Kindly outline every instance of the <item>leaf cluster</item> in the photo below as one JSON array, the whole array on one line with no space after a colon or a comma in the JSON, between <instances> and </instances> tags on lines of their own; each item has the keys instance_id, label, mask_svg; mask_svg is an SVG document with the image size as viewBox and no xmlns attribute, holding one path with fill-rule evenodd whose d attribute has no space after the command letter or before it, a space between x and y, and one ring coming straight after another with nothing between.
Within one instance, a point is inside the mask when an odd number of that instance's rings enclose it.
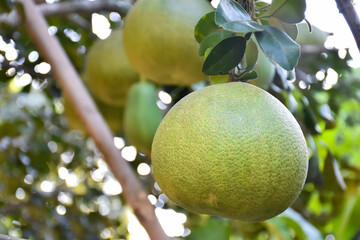
<instances>
[{"instance_id":1,"label":"leaf cluster","mask_svg":"<svg viewBox=\"0 0 360 240\"><path fill-rule=\"evenodd\" d=\"M297 29L295 24L303 20L306 7L305 0L296 1L286 0L274 0L271 4L267 4L261 1L246 1L253 5L248 13L238 2L231 0L221 0L216 10L205 15L200 19L195 28L194 33L195 37L200 44L199 49L199 54L206 57L202 70L206 75L226 75L231 72L238 77L234 80L249 80L249 74L256 63L257 55L257 51L263 51L270 60L284 69L288 71L292 71L296 65L300 56L300 47L294 40L297 34ZM246 50L250 48L251 54L255 56L250 60L246 59L247 63L242 63ZM257 74L252 74L250 78L255 78Z\"/></svg>"}]
</instances>

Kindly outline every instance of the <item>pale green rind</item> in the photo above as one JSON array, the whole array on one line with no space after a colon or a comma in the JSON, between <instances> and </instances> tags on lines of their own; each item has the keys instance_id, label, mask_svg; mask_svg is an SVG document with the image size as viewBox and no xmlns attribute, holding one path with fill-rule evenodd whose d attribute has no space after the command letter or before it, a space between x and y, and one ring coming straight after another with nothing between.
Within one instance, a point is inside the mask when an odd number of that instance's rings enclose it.
<instances>
[{"instance_id":1,"label":"pale green rind","mask_svg":"<svg viewBox=\"0 0 360 240\"><path fill-rule=\"evenodd\" d=\"M263 89L266 90L269 88L274 78L276 69L274 64L270 61L260 48L259 47L257 63L254 68L254 69L257 73L258 76L257 79L251 80L248 82Z\"/></svg>"},{"instance_id":2,"label":"pale green rind","mask_svg":"<svg viewBox=\"0 0 360 240\"><path fill-rule=\"evenodd\" d=\"M121 28L113 31L109 37L104 40L97 41L90 49L86 58L85 75L87 79L88 87L95 96L105 103L112 105L122 106L125 104L127 92L131 85L139 80L139 75L129 62L123 48L122 32Z\"/></svg>"},{"instance_id":3,"label":"pale green rind","mask_svg":"<svg viewBox=\"0 0 360 240\"><path fill-rule=\"evenodd\" d=\"M153 138L158 126L163 118L163 114L161 109L157 105L157 94L158 92L154 84L147 82L140 82L133 85L130 90L128 96L125 108L124 117L124 132L126 137L129 141L131 145L133 145L141 152L150 155Z\"/></svg>"},{"instance_id":4,"label":"pale green rind","mask_svg":"<svg viewBox=\"0 0 360 240\"><path fill-rule=\"evenodd\" d=\"M198 56L198 49L199 45L194 36L194 29L199 19L205 14L213 10L209 2L205 0L139 0L126 17L124 25L124 44L127 55L130 61L138 71L152 81L159 84L178 85L189 85L207 78L201 71L203 62L203 57Z\"/></svg>"},{"instance_id":5,"label":"pale green rind","mask_svg":"<svg viewBox=\"0 0 360 240\"><path fill-rule=\"evenodd\" d=\"M296 42L302 46L307 45L323 46L329 35L330 34L326 32L313 25L311 27L311 33L307 23L299 23L301 24L297 24L298 30L298 35L296 39Z\"/></svg>"},{"instance_id":6,"label":"pale green rind","mask_svg":"<svg viewBox=\"0 0 360 240\"><path fill-rule=\"evenodd\" d=\"M152 162L155 179L164 193L173 201L188 210L207 214L239 219L245 221L262 221L278 215L290 206L301 192L307 174L308 162L306 141L296 120L281 102L266 92L250 84L237 82L231 83L217 84L192 93L181 100L170 110L161 123L155 135L152 147Z\"/></svg>"}]
</instances>

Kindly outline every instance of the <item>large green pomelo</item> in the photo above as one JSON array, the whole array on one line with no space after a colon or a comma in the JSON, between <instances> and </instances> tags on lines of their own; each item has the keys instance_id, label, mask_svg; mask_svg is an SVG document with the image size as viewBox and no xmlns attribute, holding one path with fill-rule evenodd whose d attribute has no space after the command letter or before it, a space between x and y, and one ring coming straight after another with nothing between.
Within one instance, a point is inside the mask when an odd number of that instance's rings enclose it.
<instances>
[{"instance_id":1,"label":"large green pomelo","mask_svg":"<svg viewBox=\"0 0 360 240\"><path fill-rule=\"evenodd\" d=\"M174 105L166 115L158 128L153 141L151 156L155 179L163 192L173 201L179 205L191 211L224 217L239 219L245 221L262 221L278 215L290 206L300 194L306 178L308 165L307 145L299 124L287 108L274 97L262 89L247 83L234 82L213 85L189 94Z\"/></svg>"}]
</instances>

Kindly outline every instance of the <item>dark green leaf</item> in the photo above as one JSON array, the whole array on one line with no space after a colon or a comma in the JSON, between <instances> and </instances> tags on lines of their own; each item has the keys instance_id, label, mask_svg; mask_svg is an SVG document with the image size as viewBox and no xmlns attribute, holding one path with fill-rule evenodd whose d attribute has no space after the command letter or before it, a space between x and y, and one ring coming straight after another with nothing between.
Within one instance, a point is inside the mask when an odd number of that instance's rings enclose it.
<instances>
[{"instance_id":1,"label":"dark green leaf","mask_svg":"<svg viewBox=\"0 0 360 240\"><path fill-rule=\"evenodd\" d=\"M246 41L244 37L236 36L225 39L216 45L209 54L204 62L202 70L204 74L211 75L223 75L228 73L232 69L238 65L243 58L246 46Z\"/></svg>"},{"instance_id":2,"label":"dark green leaf","mask_svg":"<svg viewBox=\"0 0 360 240\"><path fill-rule=\"evenodd\" d=\"M322 106L321 104L320 110L319 112L322 117L326 120L326 129L331 129L335 127L336 125L335 119L334 119L332 115L331 110L328 104L323 104Z\"/></svg>"},{"instance_id":3,"label":"dark green leaf","mask_svg":"<svg viewBox=\"0 0 360 240\"><path fill-rule=\"evenodd\" d=\"M218 6L215 15L215 23L221 26L227 30L242 33L262 31L263 30L263 26L254 21L253 21L251 17L241 5L236 2L232 0L222 0Z\"/></svg>"},{"instance_id":4,"label":"dark green leaf","mask_svg":"<svg viewBox=\"0 0 360 240\"><path fill-rule=\"evenodd\" d=\"M220 27L215 24L215 11L214 11L204 15L198 22L196 26L195 25L194 33L196 40L200 43L209 35L221 29Z\"/></svg>"},{"instance_id":5,"label":"dark green leaf","mask_svg":"<svg viewBox=\"0 0 360 240\"><path fill-rule=\"evenodd\" d=\"M346 187L344 180L342 176L337 162L335 158L329 150L328 152L325 160L323 172L325 184L325 188L329 190L336 191L343 191L347 188Z\"/></svg>"},{"instance_id":6,"label":"dark green leaf","mask_svg":"<svg viewBox=\"0 0 360 240\"><path fill-rule=\"evenodd\" d=\"M252 70L256 64L258 57L258 48L256 44L253 40L249 40L247 43L245 52L246 70L248 72Z\"/></svg>"},{"instance_id":7,"label":"dark green leaf","mask_svg":"<svg viewBox=\"0 0 360 240\"><path fill-rule=\"evenodd\" d=\"M287 70L292 70L297 63L300 56L300 46L286 34L278 28L270 26L264 26L265 30L261 32L256 32L255 35L258 42L260 46L266 55L271 59L278 63L282 67Z\"/></svg>"},{"instance_id":8,"label":"dark green leaf","mask_svg":"<svg viewBox=\"0 0 360 240\"><path fill-rule=\"evenodd\" d=\"M215 32L214 32L207 36L203 40L200 44L199 49L199 55L202 56L205 54L206 49L214 47L217 44L224 39L229 37L233 35L233 32L231 32L223 29Z\"/></svg>"},{"instance_id":9,"label":"dark green leaf","mask_svg":"<svg viewBox=\"0 0 360 240\"><path fill-rule=\"evenodd\" d=\"M304 0L273 0L269 11L271 16L273 16L279 19L284 22L289 23L298 23L302 21L304 19L305 15L306 5L306 1Z\"/></svg>"},{"instance_id":10,"label":"dark green leaf","mask_svg":"<svg viewBox=\"0 0 360 240\"><path fill-rule=\"evenodd\" d=\"M5 12L10 12L12 8L11 3L11 1L9 0L0 0L0 13Z\"/></svg>"},{"instance_id":11,"label":"dark green leaf","mask_svg":"<svg viewBox=\"0 0 360 240\"><path fill-rule=\"evenodd\" d=\"M314 113L310 107L308 102L310 101L305 97L304 96L301 100L303 107L303 111L304 117L303 122L309 132L314 135L319 134L321 133L321 129L318 124Z\"/></svg>"},{"instance_id":12,"label":"dark green leaf","mask_svg":"<svg viewBox=\"0 0 360 240\"><path fill-rule=\"evenodd\" d=\"M256 71L250 71L252 72L247 72L242 75L239 80L239 81L246 82L250 80L255 79L259 76L258 75Z\"/></svg>"},{"instance_id":13,"label":"dark green leaf","mask_svg":"<svg viewBox=\"0 0 360 240\"><path fill-rule=\"evenodd\" d=\"M319 186L323 184L323 178L321 173L319 169L319 158L317 154L314 154L309 160L308 174L307 175L306 182L312 182L316 185Z\"/></svg>"}]
</instances>

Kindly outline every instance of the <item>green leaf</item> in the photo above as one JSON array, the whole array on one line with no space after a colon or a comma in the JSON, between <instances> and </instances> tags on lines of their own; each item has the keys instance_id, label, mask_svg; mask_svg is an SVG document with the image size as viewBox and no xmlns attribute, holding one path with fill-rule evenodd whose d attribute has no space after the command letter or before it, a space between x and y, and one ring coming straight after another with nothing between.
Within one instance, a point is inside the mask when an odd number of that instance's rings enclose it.
<instances>
[{"instance_id":1,"label":"green leaf","mask_svg":"<svg viewBox=\"0 0 360 240\"><path fill-rule=\"evenodd\" d=\"M288 34L293 40L297 40L296 39L298 35L298 29L296 25L294 24L289 24L279 20L279 19L272 17L268 20L268 24L272 26L276 27Z\"/></svg>"},{"instance_id":2,"label":"green leaf","mask_svg":"<svg viewBox=\"0 0 360 240\"><path fill-rule=\"evenodd\" d=\"M255 5L258 10L262 10L267 8L271 5L267 2L263 1L257 1L255 4Z\"/></svg>"},{"instance_id":3,"label":"green leaf","mask_svg":"<svg viewBox=\"0 0 360 240\"><path fill-rule=\"evenodd\" d=\"M200 43L209 35L221 29L215 22L215 11L213 11L211 12L206 14L201 18L200 19L195 27L194 31L194 35L197 41Z\"/></svg>"},{"instance_id":4,"label":"green leaf","mask_svg":"<svg viewBox=\"0 0 360 240\"><path fill-rule=\"evenodd\" d=\"M343 204L341 211L331 223L334 227L334 232L336 239L358 239L354 237L359 231L360 213L360 195L358 192L357 195L352 195L348 196L346 200Z\"/></svg>"},{"instance_id":5,"label":"green leaf","mask_svg":"<svg viewBox=\"0 0 360 240\"><path fill-rule=\"evenodd\" d=\"M264 31L255 33L256 40L266 55L271 59L278 63L282 67L287 70L292 70L296 65L300 56L300 46L285 33L279 29L275 27L269 26L264 26Z\"/></svg>"},{"instance_id":6,"label":"green leaf","mask_svg":"<svg viewBox=\"0 0 360 240\"><path fill-rule=\"evenodd\" d=\"M0 0L0 13L5 12L9 12L11 11L13 6L12 5L12 1L8 0Z\"/></svg>"},{"instance_id":7,"label":"green leaf","mask_svg":"<svg viewBox=\"0 0 360 240\"><path fill-rule=\"evenodd\" d=\"M346 185L342 176L337 162L335 158L329 150L325 159L324 167L323 172L324 177L325 189L331 190L334 191L342 191L346 190Z\"/></svg>"},{"instance_id":8,"label":"green leaf","mask_svg":"<svg viewBox=\"0 0 360 240\"><path fill-rule=\"evenodd\" d=\"M223 29L212 33L203 39L203 40L200 44L198 52L200 56L203 56L205 53L206 49L213 47L221 41L233 35L233 32L231 32Z\"/></svg>"},{"instance_id":9,"label":"green leaf","mask_svg":"<svg viewBox=\"0 0 360 240\"><path fill-rule=\"evenodd\" d=\"M319 186L323 184L323 177L319 169L319 158L318 154L313 154L309 160L308 174L307 175L306 182L312 182L317 186Z\"/></svg>"},{"instance_id":10,"label":"green leaf","mask_svg":"<svg viewBox=\"0 0 360 240\"><path fill-rule=\"evenodd\" d=\"M309 222L300 214L291 208L288 208L287 210L280 215L279 214L279 218L283 219L286 223L287 227L293 229L295 233L296 239L320 240L324 239L320 231L316 228ZM291 238L294 239L294 237Z\"/></svg>"},{"instance_id":11,"label":"green leaf","mask_svg":"<svg viewBox=\"0 0 360 240\"><path fill-rule=\"evenodd\" d=\"M245 54L246 70L248 72L249 72L253 69L257 62L258 56L258 48L255 42L251 39L247 42Z\"/></svg>"},{"instance_id":12,"label":"green leaf","mask_svg":"<svg viewBox=\"0 0 360 240\"><path fill-rule=\"evenodd\" d=\"M215 23L221 26L227 30L241 33L254 32L263 31L263 26L254 21L253 21L251 17L241 5L236 2L232 0L222 0L218 6L215 15Z\"/></svg>"},{"instance_id":13,"label":"green leaf","mask_svg":"<svg viewBox=\"0 0 360 240\"><path fill-rule=\"evenodd\" d=\"M214 84L225 83L229 81L229 75L212 75L214 76L210 76L209 79L212 84Z\"/></svg>"},{"instance_id":14,"label":"green leaf","mask_svg":"<svg viewBox=\"0 0 360 240\"><path fill-rule=\"evenodd\" d=\"M249 72L245 72L239 79L239 81L246 82L250 80L256 79L258 76L257 72L256 71L253 71Z\"/></svg>"},{"instance_id":15,"label":"green leaf","mask_svg":"<svg viewBox=\"0 0 360 240\"><path fill-rule=\"evenodd\" d=\"M244 37L237 36L233 36L223 40L214 47L207 57L203 65L202 72L208 75L221 75L228 74L229 71L238 65L243 58L246 46L246 41Z\"/></svg>"},{"instance_id":16,"label":"green leaf","mask_svg":"<svg viewBox=\"0 0 360 240\"><path fill-rule=\"evenodd\" d=\"M304 96L301 100L301 102L303 106L303 111L304 117L303 122L307 129L307 131L313 135L320 134L322 131L318 124L314 113L308 103L309 100Z\"/></svg>"},{"instance_id":17,"label":"green leaf","mask_svg":"<svg viewBox=\"0 0 360 240\"><path fill-rule=\"evenodd\" d=\"M289 230L284 221L283 221L279 218L273 218L264 222L264 224L268 231L274 239L282 240L291 239L291 234Z\"/></svg>"},{"instance_id":18,"label":"green leaf","mask_svg":"<svg viewBox=\"0 0 360 240\"><path fill-rule=\"evenodd\" d=\"M195 225L191 231L191 233L188 238L190 240L204 240L202 239L210 240L230 239L231 228L228 220L226 219L222 219L214 217L210 217L206 223L204 224L199 225Z\"/></svg>"},{"instance_id":19,"label":"green leaf","mask_svg":"<svg viewBox=\"0 0 360 240\"><path fill-rule=\"evenodd\" d=\"M273 0L269 11L271 16L275 17L286 23L298 23L302 21L305 18L306 2L305 0Z\"/></svg>"}]
</instances>

